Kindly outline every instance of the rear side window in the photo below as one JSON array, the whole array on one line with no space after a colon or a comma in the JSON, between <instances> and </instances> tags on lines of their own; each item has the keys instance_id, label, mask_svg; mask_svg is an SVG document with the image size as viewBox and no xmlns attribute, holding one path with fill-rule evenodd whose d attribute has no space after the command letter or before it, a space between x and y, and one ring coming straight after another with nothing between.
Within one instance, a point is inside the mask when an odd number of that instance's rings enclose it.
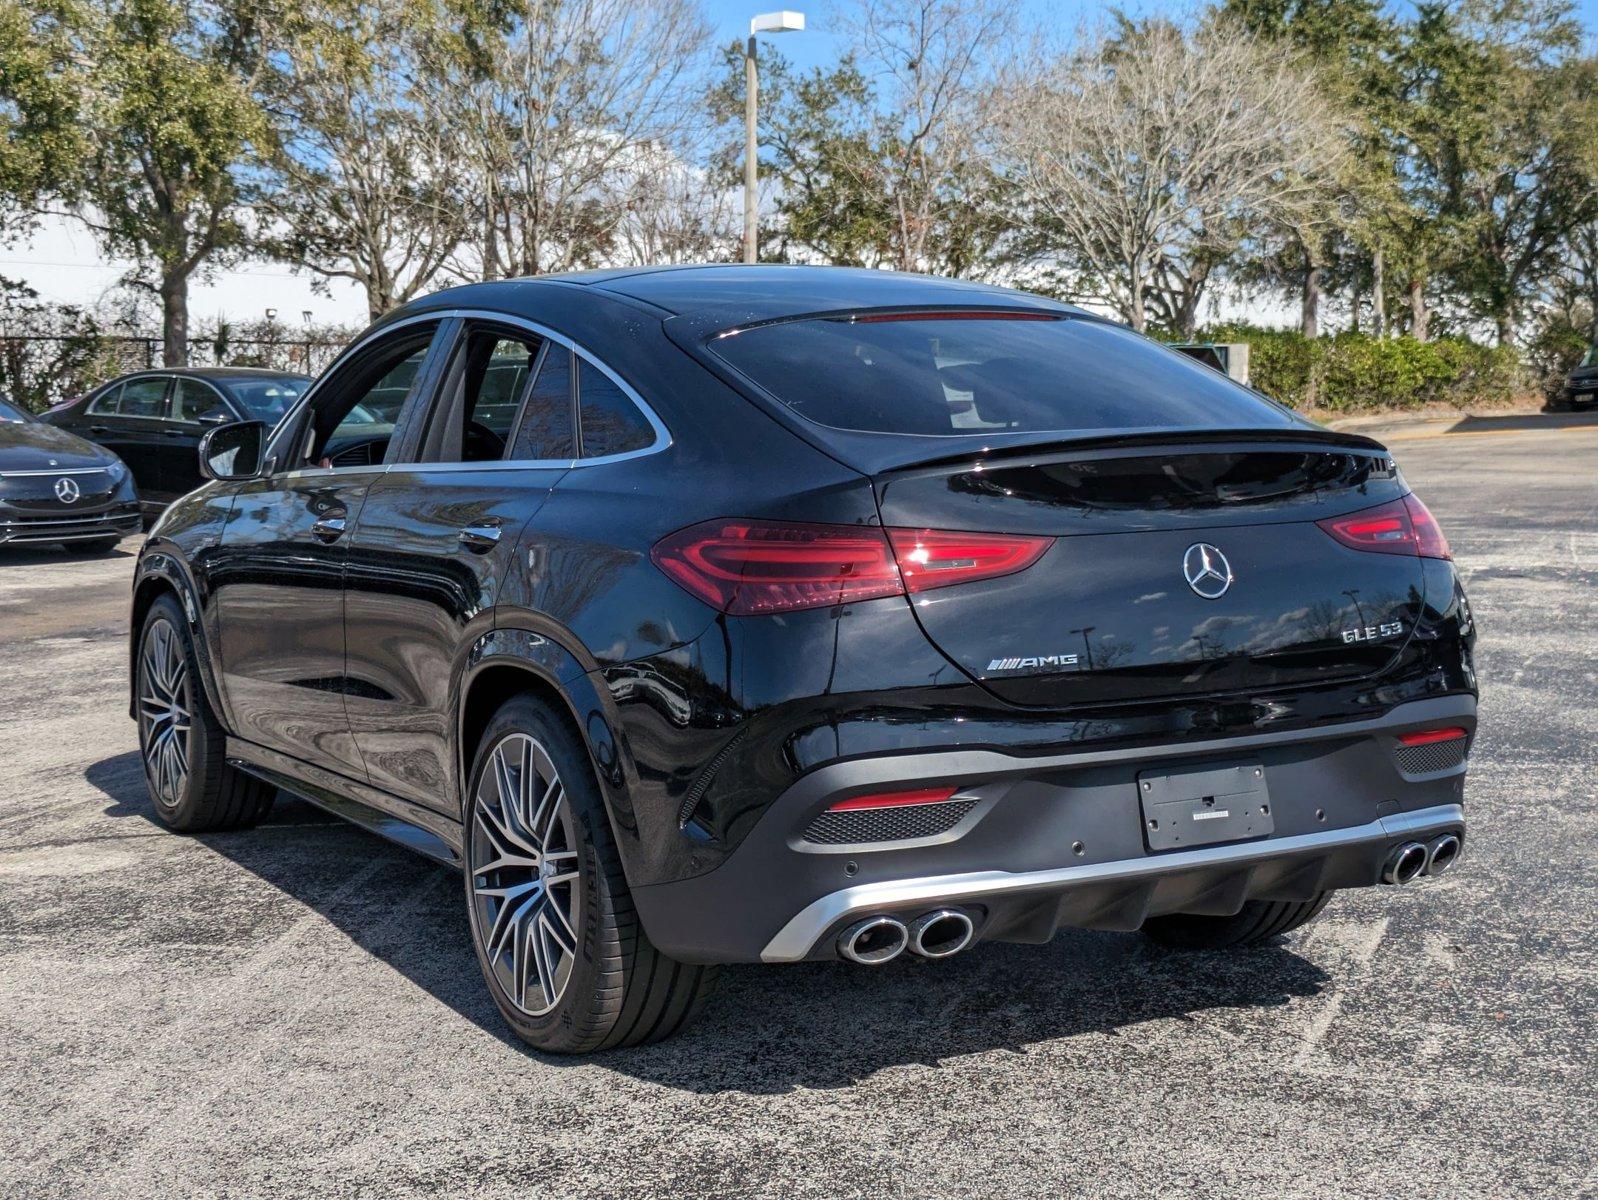
<instances>
[{"instance_id":1,"label":"rear side window","mask_svg":"<svg viewBox=\"0 0 1598 1200\"><path fill-rule=\"evenodd\" d=\"M163 415L164 404L168 381L164 378L147 378L127 381L123 387L119 409L119 415L137 417L159 417Z\"/></svg>"},{"instance_id":2,"label":"rear side window","mask_svg":"<svg viewBox=\"0 0 1598 1200\"><path fill-rule=\"evenodd\" d=\"M804 418L827 426L878 433L947 436L996 433L1184 428L1291 427L1290 415L1216 372L1121 327L1086 319L1023 316L915 314L798 320L761 326L712 340L713 352Z\"/></svg>"},{"instance_id":3,"label":"rear side window","mask_svg":"<svg viewBox=\"0 0 1598 1200\"><path fill-rule=\"evenodd\" d=\"M617 383L591 363L579 358L580 420L583 458L601 457L645 449L655 442L655 433L652 426Z\"/></svg>"},{"instance_id":4,"label":"rear side window","mask_svg":"<svg viewBox=\"0 0 1598 1200\"><path fill-rule=\"evenodd\" d=\"M532 461L569 459L573 457L571 352L562 344L550 342L547 347L526 400L509 457L513 460Z\"/></svg>"},{"instance_id":5,"label":"rear side window","mask_svg":"<svg viewBox=\"0 0 1598 1200\"><path fill-rule=\"evenodd\" d=\"M115 415L118 411L118 406L123 384L117 383L108 387L93 400L87 410L90 415Z\"/></svg>"}]
</instances>

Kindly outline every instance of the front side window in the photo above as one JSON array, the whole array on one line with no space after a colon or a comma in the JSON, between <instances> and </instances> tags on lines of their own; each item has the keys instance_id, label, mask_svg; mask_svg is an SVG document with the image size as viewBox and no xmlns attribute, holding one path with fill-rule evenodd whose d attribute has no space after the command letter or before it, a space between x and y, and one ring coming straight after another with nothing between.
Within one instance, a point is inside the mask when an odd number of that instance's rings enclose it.
<instances>
[{"instance_id":1,"label":"front side window","mask_svg":"<svg viewBox=\"0 0 1598 1200\"><path fill-rule=\"evenodd\" d=\"M226 380L227 387L233 398L242 408L250 419L263 421L269 426L275 425L289 410L309 386L311 380L293 376L279 377L245 377Z\"/></svg>"},{"instance_id":2,"label":"front side window","mask_svg":"<svg viewBox=\"0 0 1598 1200\"><path fill-rule=\"evenodd\" d=\"M919 313L800 319L752 328L713 339L710 350L797 414L821 425L872 433L953 436L1007 433L1290 427L1292 416L1219 373L1119 326L1095 320L1028 313Z\"/></svg>"},{"instance_id":3,"label":"front side window","mask_svg":"<svg viewBox=\"0 0 1598 1200\"><path fill-rule=\"evenodd\" d=\"M125 417L158 417L163 416L168 379L157 377L130 380L124 384L119 405L119 414Z\"/></svg>"},{"instance_id":4,"label":"front side window","mask_svg":"<svg viewBox=\"0 0 1598 1200\"><path fill-rule=\"evenodd\" d=\"M591 363L579 357L580 428L583 458L594 458L646 449L655 442L654 429L632 401L617 383Z\"/></svg>"},{"instance_id":5,"label":"front side window","mask_svg":"<svg viewBox=\"0 0 1598 1200\"><path fill-rule=\"evenodd\" d=\"M294 437L302 439L301 465L341 467L375 464L385 460L403 408L416 382L438 327L434 323L366 348L334 370L319 386L313 402L309 430L297 425Z\"/></svg>"}]
</instances>

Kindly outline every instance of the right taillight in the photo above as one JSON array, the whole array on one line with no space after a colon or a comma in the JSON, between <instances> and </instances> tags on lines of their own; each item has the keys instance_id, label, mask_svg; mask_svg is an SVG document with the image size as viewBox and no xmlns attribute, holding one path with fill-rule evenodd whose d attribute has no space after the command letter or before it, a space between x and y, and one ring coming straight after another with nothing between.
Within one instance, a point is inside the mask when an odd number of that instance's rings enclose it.
<instances>
[{"instance_id":1,"label":"right taillight","mask_svg":"<svg viewBox=\"0 0 1598 1200\"><path fill-rule=\"evenodd\" d=\"M1418 498L1410 494L1398 500L1344 516L1318 521L1318 526L1346 547L1363 551L1451 560L1451 552L1446 539L1432 514Z\"/></svg>"},{"instance_id":2,"label":"right taillight","mask_svg":"<svg viewBox=\"0 0 1598 1200\"><path fill-rule=\"evenodd\" d=\"M653 546L651 557L658 567L686 590L721 611L740 616L779 613L917 592L1014 573L1034 563L1054 541L1051 537L725 519L701 523L672 533Z\"/></svg>"}]
</instances>

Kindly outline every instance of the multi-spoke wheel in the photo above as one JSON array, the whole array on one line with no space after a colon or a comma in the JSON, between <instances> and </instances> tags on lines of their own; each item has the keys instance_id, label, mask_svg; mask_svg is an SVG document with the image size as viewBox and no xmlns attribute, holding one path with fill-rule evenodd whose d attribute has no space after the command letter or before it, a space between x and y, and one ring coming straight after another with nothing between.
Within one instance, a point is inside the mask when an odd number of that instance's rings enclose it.
<instances>
[{"instance_id":1,"label":"multi-spoke wheel","mask_svg":"<svg viewBox=\"0 0 1598 1200\"><path fill-rule=\"evenodd\" d=\"M465 892L477 956L495 1003L516 1033L541 1051L577 1053L658 1039L683 1026L708 994L713 969L678 963L656 951L639 924L592 766L574 728L537 698L523 694L507 700L482 733L469 779L465 836Z\"/></svg>"},{"instance_id":2,"label":"multi-spoke wheel","mask_svg":"<svg viewBox=\"0 0 1598 1200\"><path fill-rule=\"evenodd\" d=\"M545 748L526 733L511 733L491 747L473 798L471 889L480 928L486 930L484 956L514 1005L529 1016L541 1016L555 1007L568 985L575 962L580 903L578 857L571 830L571 817L561 780Z\"/></svg>"},{"instance_id":3,"label":"multi-spoke wheel","mask_svg":"<svg viewBox=\"0 0 1598 1200\"><path fill-rule=\"evenodd\" d=\"M198 676L194 651L183 610L174 597L166 594L155 601L146 613L134 662L134 684L141 755L157 817L172 828L188 831L234 828L255 823L270 809L276 789L227 765L225 754L226 735L210 709Z\"/></svg>"},{"instance_id":4,"label":"multi-spoke wheel","mask_svg":"<svg viewBox=\"0 0 1598 1200\"><path fill-rule=\"evenodd\" d=\"M165 615L153 619L147 627L140 658L138 713L145 768L155 800L168 807L177 807L183 796L189 775L189 744L192 727L190 692L186 655L177 629Z\"/></svg>"}]
</instances>

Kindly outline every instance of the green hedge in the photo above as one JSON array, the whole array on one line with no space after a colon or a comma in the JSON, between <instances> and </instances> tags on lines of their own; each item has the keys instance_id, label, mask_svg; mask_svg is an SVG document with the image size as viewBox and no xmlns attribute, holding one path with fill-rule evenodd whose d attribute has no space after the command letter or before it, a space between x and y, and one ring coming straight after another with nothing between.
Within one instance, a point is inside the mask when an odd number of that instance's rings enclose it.
<instances>
[{"instance_id":1,"label":"green hedge","mask_svg":"<svg viewBox=\"0 0 1598 1200\"><path fill-rule=\"evenodd\" d=\"M1512 348L1485 347L1454 336L1423 343L1407 337L1383 339L1348 332L1312 340L1295 331L1270 330L1244 325L1222 325L1201 330L1197 341L1249 342L1251 383L1261 391L1293 407L1342 412L1416 409L1438 401L1459 407L1507 402L1526 392L1530 385L1518 353Z\"/></svg>"}]
</instances>

